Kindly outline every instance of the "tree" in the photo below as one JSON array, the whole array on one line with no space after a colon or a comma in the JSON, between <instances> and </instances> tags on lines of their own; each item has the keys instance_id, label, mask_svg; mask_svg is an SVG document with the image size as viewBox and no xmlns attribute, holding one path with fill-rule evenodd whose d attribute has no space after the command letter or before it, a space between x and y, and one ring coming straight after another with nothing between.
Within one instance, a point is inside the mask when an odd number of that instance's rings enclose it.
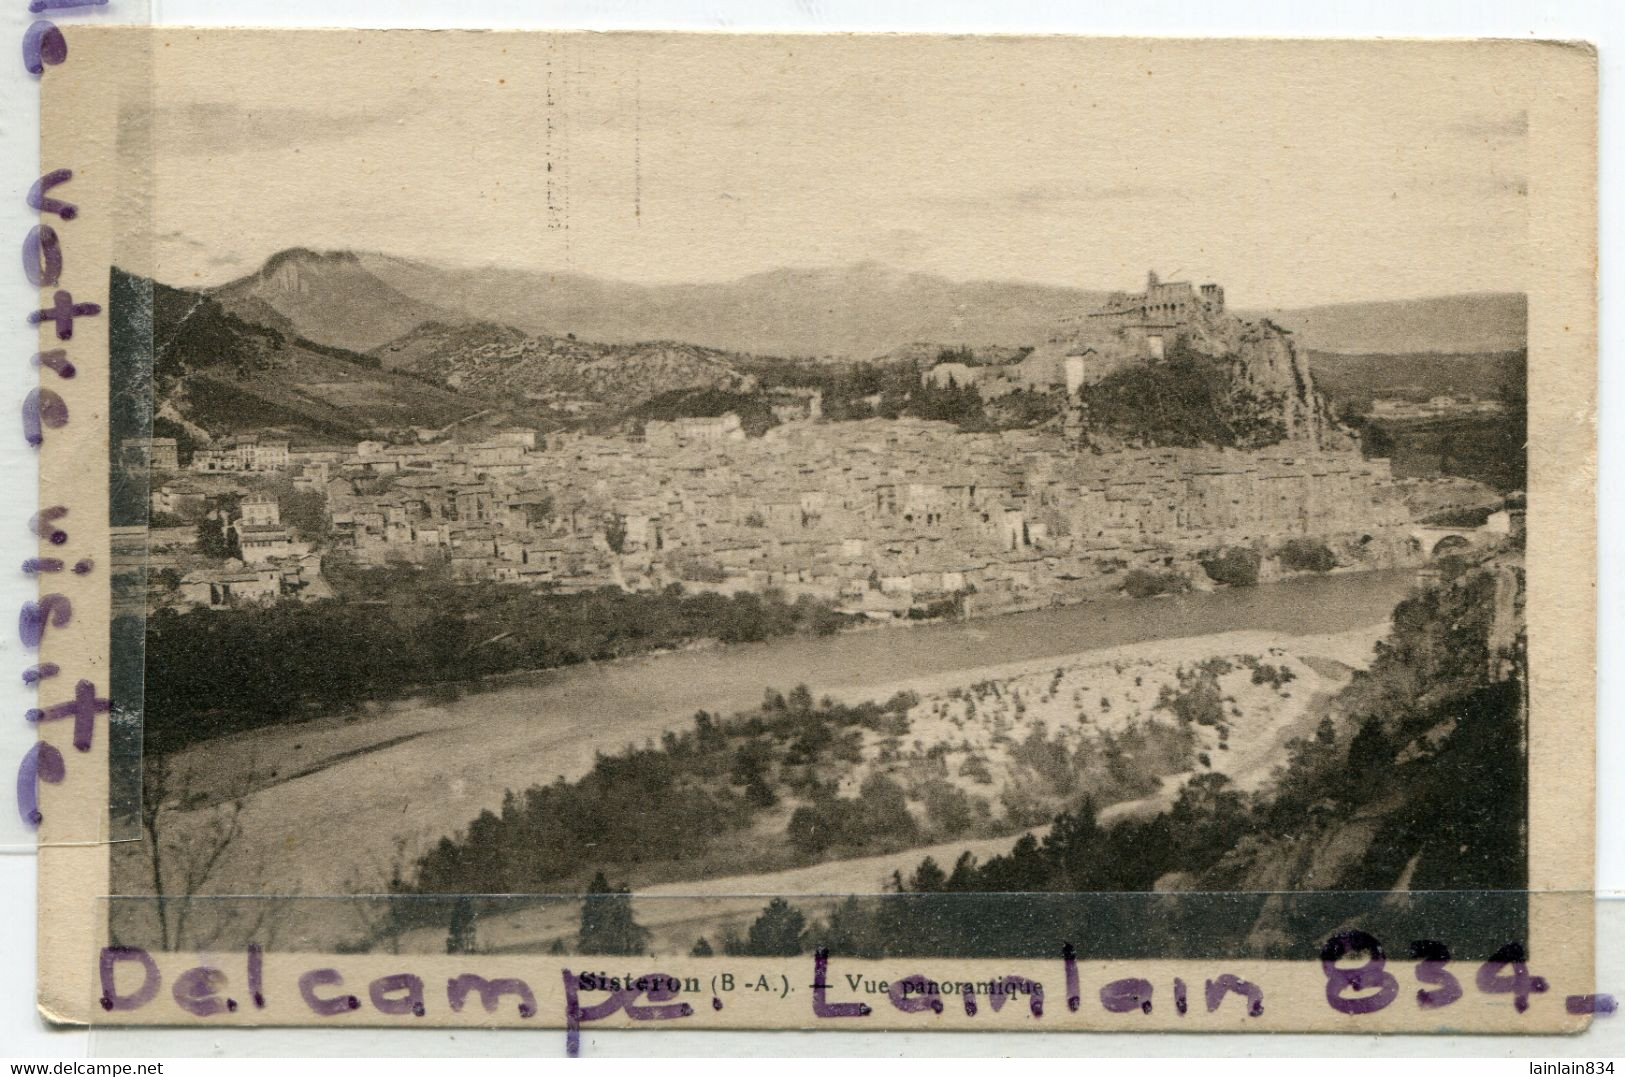
<instances>
[{"instance_id":1,"label":"tree","mask_svg":"<svg viewBox=\"0 0 1625 1077\"><path fill-rule=\"evenodd\" d=\"M446 942L446 953L451 954L467 954L476 952L477 940L477 915L471 898L465 894L458 897L453 907Z\"/></svg>"},{"instance_id":2,"label":"tree","mask_svg":"<svg viewBox=\"0 0 1625 1077\"><path fill-rule=\"evenodd\" d=\"M932 857L927 856L920 863L907 883L907 891L913 893L935 893L943 891L946 886L947 876Z\"/></svg>"},{"instance_id":3,"label":"tree","mask_svg":"<svg viewBox=\"0 0 1625 1077\"><path fill-rule=\"evenodd\" d=\"M644 954L651 933L635 922L629 890L623 888L612 888L602 870L594 875L583 903L578 938L577 952L586 955L616 955L631 956Z\"/></svg>"},{"instance_id":4,"label":"tree","mask_svg":"<svg viewBox=\"0 0 1625 1077\"><path fill-rule=\"evenodd\" d=\"M1214 582L1231 586L1253 586L1258 582L1261 559L1260 554L1252 548L1243 546L1228 546L1219 551L1205 551L1199 559L1204 571Z\"/></svg>"},{"instance_id":5,"label":"tree","mask_svg":"<svg viewBox=\"0 0 1625 1077\"><path fill-rule=\"evenodd\" d=\"M418 856L415 836L398 836L393 843L393 855L387 861L379 858L364 866L358 865L349 872L344 883L344 892L353 896L348 906L363 931L361 943L369 952L379 944L387 945L391 953L399 954L401 937L409 926L410 913L405 896L408 889L407 878Z\"/></svg>"},{"instance_id":6,"label":"tree","mask_svg":"<svg viewBox=\"0 0 1625 1077\"><path fill-rule=\"evenodd\" d=\"M319 542L326 539L330 529L330 521L326 511L326 501L324 495L318 491L296 489L289 482L276 491L281 522L296 531L302 539Z\"/></svg>"},{"instance_id":7,"label":"tree","mask_svg":"<svg viewBox=\"0 0 1625 1077\"><path fill-rule=\"evenodd\" d=\"M194 785L195 771L175 767L167 756L149 753L143 761L143 778L139 816L144 839L139 850L147 859L159 945L162 949L204 948L242 945L254 940L266 944L280 914L279 902L197 901L217 882L230 850L243 833L243 799L211 804L208 794ZM246 773L253 776L256 762L250 760Z\"/></svg>"},{"instance_id":8,"label":"tree","mask_svg":"<svg viewBox=\"0 0 1625 1077\"><path fill-rule=\"evenodd\" d=\"M1056 817L1050 832L1043 841L1041 850L1054 866L1061 888L1077 890L1091 890L1100 888L1096 884L1096 866L1103 857L1103 833L1097 822L1095 804L1091 798L1086 797L1075 812L1065 812Z\"/></svg>"},{"instance_id":9,"label":"tree","mask_svg":"<svg viewBox=\"0 0 1625 1077\"><path fill-rule=\"evenodd\" d=\"M796 956L802 953L806 926L805 915L782 898L774 898L752 924L738 952L743 956L779 957Z\"/></svg>"},{"instance_id":10,"label":"tree","mask_svg":"<svg viewBox=\"0 0 1625 1077\"><path fill-rule=\"evenodd\" d=\"M959 786L941 779L931 779L919 791L931 826L939 837L958 837L969 832L976 822L976 811L970 798Z\"/></svg>"},{"instance_id":11,"label":"tree","mask_svg":"<svg viewBox=\"0 0 1625 1077\"><path fill-rule=\"evenodd\" d=\"M853 837L872 836L883 839L890 837L911 840L917 836L918 826L908 809L906 794L900 785L879 771L871 773L860 786L858 804L862 805L862 811L852 813L855 829L861 828L862 833Z\"/></svg>"},{"instance_id":12,"label":"tree","mask_svg":"<svg viewBox=\"0 0 1625 1077\"><path fill-rule=\"evenodd\" d=\"M786 702L789 711L794 717L805 718L812 714L814 702L810 689L804 684L797 684L788 695Z\"/></svg>"},{"instance_id":13,"label":"tree","mask_svg":"<svg viewBox=\"0 0 1625 1077\"><path fill-rule=\"evenodd\" d=\"M1320 573L1328 572L1337 565L1337 559L1332 550L1323 543L1310 538L1295 538L1289 540L1276 550L1276 554L1284 568L1294 571L1310 571Z\"/></svg>"},{"instance_id":14,"label":"tree","mask_svg":"<svg viewBox=\"0 0 1625 1077\"><path fill-rule=\"evenodd\" d=\"M695 957L711 957L714 953L712 946L706 938L700 937L694 944L691 950L690 956Z\"/></svg>"},{"instance_id":15,"label":"tree","mask_svg":"<svg viewBox=\"0 0 1625 1077\"><path fill-rule=\"evenodd\" d=\"M809 949L821 948L833 955L856 957L880 957L885 951L884 941L871 905L855 896L848 896L844 901L832 908L823 922L808 930L804 942Z\"/></svg>"},{"instance_id":16,"label":"tree","mask_svg":"<svg viewBox=\"0 0 1625 1077\"><path fill-rule=\"evenodd\" d=\"M1456 453L1456 433L1454 429L1447 429L1438 440L1437 445L1438 459L1437 470L1440 476L1452 474L1452 466Z\"/></svg>"},{"instance_id":17,"label":"tree","mask_svg":"<svg viewBox=\"0 0 1625 1077\"><path fill-rule=\"evenodd\" d=\"M786 836L801 857L812 857L821 854L833 844L837 836L826 823L821 812L815 806L803 805L794 809L787 825Z\"/></svg>"},{"instance_id":18,"label":"tree","mask_svg":"<svg viewBox=\"0 0 1625 1077\"><path fill-rule=\"evenodd\" d=\"M755 808L762 809L774 806L778 798L761 773L757 772L752 774L746 782L745 793L748 802Z\"/></svg>"},{"instance_id":19,"label":"tree","mask_svg":"<svg viewBox=\"0 0 1625 1077\"><path fill-rule=\"evenodd\" d=\"M203 517L198 523L196 544L200 553L207 557L218 559L224 559L229 556L228 544L221 521L217 516L212 513Z\"/></svg>"}]
</instances>

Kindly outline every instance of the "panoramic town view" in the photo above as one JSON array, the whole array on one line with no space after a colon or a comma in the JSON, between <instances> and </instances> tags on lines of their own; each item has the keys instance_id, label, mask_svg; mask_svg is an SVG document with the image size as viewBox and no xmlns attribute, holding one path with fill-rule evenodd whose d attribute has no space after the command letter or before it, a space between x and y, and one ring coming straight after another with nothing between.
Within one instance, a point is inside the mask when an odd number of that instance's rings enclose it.
<instances>
[{"instance_id":1,"label":"panoramic town view","mask_svg":"<svg viewBox=\"0 0 1625 1077\"><path fill-rule=\"evenodd\" d=\"M481 911L431 902L364 916L328 942L358 945L589 946L752 952L825 933L907 940L877 912L820 899L765 910L726 894L1213 889L1210 879L1286 870L1281 849L1240 842L1251 830L1328 804L1327 777L1369 752L1369 765L1430 761L1455 730L1363 710L1420 672L1383 665L1465 660L1473 692L1516 677L1521 519L1517 383L1490 397L1451 392L1417 362L1393 363L1409 381L1335 403L1316 389L1315 365L1371 360L1304 353L1281 324L1228 311L1222 286L1146 277L1142 291L1113 293L1033 347L912 346L862 363L709 355L629 393L575 388L598 363L646 364L643 347L572 363L580 343L429 324L362 354L292 335L231 313L365 272L355 256L291 251L224 293L187 295L124 277L122 331L154 342L151 428L115 440L121 572L115 632L143 633L146 823L159 863L131 848L128 893L155 879L185 880L180 898L295 881L294 893L426 895L647 891L714 895L698 906L666 900L589 940L573 903ZM1395 851L1369 833L1349 861L1398 856L1399 874L1431 866L1426 837ZM1058 877L1057 827L1094 849L1087 877ZM312 834L291 823L310 802L343 802L345 819ZM178 903L159 927L175 945L213 920ZM1467 610L1483 622L1465 654L1433 655ZM409 425L416 393L457 414L440 426ZM1402 602L1421 640L1396 643L1388 614ZM558 388L513 402L505 385L527 376ZM1475 357L1483 376L1515 371L1515 354ZM652 857L648 827L680 819ZM1189 834L1144 832L1188 816Z\"/></svg>"},{"instance_id":2,"label":"panoramic town view","mask_svg":"<svg viewBox=\"0 0 1625 1077\"><path fill-rule=\"evenodd\" d=\"M794 84L709 103L711 151L687 158L683 83L648 60L635 81L606 75L643 46L615 40L514 87L516 122L563 99L571 111L544 128L549 165L514 170L524 211L494 226L423 210L459 199L404 139L440 105L382 125L361 112L319 136L271 87L215 87L231 64L193 58L200 105L127 116L130 142L234 176L284 169L289 185L205 190L112 270L112 440L116 817L140 837L113 852L112 935L130 945L201 950L243 943L326 951L790 956L1048 953L1063 938L1085 955L1202 953L1301 958L1354 919L1385 938L1446 938L1465 955L1519 937L1526 863L1524 598L1526 303L1521 287L1522 201L1512 180L1527 121L1414 90L1425 69L1368 74L1361 108L1306 99L1298 117L1323 135L1303 159L1270 165L1231 129L1180 127L1158 167L1092 152L1127 115L1189 119L1164 88L1126 90L1137 109L1008 90L1009 127L983 128L948 88L899 91L895 114L869 110L856 77L810 92L840 68L793 58ZM1370 122L1394 96L1431 102L1415 119L1441 141L1413 167L1441 172L1399 198L1372 145L1409 136ZM1049 130L1079 168L935 168L1028 151L1009 131ZM320 139L343 139L413 178L399 187L355 174ZM773 141L780 105L823 101L806 145ZM906 128L931 142L931 159L847 152ZM1215 174L1269 211L1217 212ZM424 254L479 235L481 258ZM604 123L563 134L602 92ZM373 100L336 71L331 99ZM827 218L828 188L855 177L839 213ZM239 126L223 92L258 104ZM1495 180L1481 189L1447 176L1477 169ZM740 174L715 170L724 144Z\"/></svg>"}]
</instances>

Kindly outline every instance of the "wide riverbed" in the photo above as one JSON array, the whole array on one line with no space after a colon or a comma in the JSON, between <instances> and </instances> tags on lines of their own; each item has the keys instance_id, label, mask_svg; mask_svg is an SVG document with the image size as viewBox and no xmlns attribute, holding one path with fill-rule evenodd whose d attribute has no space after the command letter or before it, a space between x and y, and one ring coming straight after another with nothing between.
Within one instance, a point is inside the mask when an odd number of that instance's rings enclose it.
<instances>
[{"instance_id":1,"label":"wide riverbed","mask_svg":"<svg viewBox=\"0 0 1625 1077\"><path fill-rule=\"evenodd\" d=\"M902 682L1111 647L1244 630L1267 632L1282 639L1339 632L1383 621L1415 580L1410 570L1299 579L1255 588L1140 600L1111 600L970 621L689 651L514 677L450 703L405 705L365 718L331 719L263 730L196 746L185 761L218 783L256 772L243 816L244 832L208 889L228 893L272 891L330 893L376 890L388 879L399 840L416 849L468 824L481 810L498 808L506 791L584 773L598 751L611 752L689 723L696 709L729 712L754 706L768 686L786 690L799 683L848 700L876 696Z\"/></svg>"}]
</instances>

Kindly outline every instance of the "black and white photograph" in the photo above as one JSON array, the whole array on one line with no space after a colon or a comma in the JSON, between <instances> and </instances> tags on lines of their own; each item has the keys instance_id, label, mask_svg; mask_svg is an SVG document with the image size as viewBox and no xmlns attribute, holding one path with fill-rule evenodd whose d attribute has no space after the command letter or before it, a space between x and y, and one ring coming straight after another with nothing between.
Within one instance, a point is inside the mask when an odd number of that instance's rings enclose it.
<instances>
[{"instance_id":1,"label":"black and white photograph","mask_svg":"<svg viewBox=\"0 0 1625 1077\"><path fill-rule=\"evenodd\" d=\"M530 44L514 68L399 34L365 38L366 67L343 63L349 39L204 36L165 75L163 99L119 114L123 167L152 170L143 237L120 250L110 276L114 723L139 754L140 793L114 805L141 834L113 852L113 939L155 949L309 945L349 952L739 956L1009 956L1078 937L1085 955L1309 958L1352 919L1397 939L1442 937L1481 959L1521 936L1527 853L1525 599L1528 117L1496 65L1442 67L1428 49L1305 48L1317 78L1279 69L1277 50L1239 45L1214 65L1198 45L912 42L908 80L889 71L899 53L855 40L556 37ZM274 40L318 81L257 78ZM724 57L738 77L693 88L698 65ZM346 897L334 902L216 902L241 894ZM380 84L366 73L395 59L404 77Z\"/></svg>"},{"instance_id":2,"label":"black and white photograph","mask_svg":"<svg viewBox=\"0 0 1625 1077\"><path fill-rule=\"evenodd\" d=\"M40 459L35 600L19 615L37 731L17 774L18 808L38 837L40 1012L118 1037L157 1025L553 1030L572 1056L599 1031L652 1021L705 1030L1559 1033L1579 1031L1616 1004L1596 983L1595 884L1595 51L1564 42L83 27L43 93L40 213L24 263L40 279L38 379L21 412Z\"/></svg>"}]
</instances>

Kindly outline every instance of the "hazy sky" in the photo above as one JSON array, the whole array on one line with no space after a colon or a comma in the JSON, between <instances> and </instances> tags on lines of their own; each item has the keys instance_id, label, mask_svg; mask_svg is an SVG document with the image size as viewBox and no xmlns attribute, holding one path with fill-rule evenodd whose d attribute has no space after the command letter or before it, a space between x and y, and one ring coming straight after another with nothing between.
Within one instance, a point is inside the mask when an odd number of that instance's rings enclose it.
<instances>
[{"instance_id":1,"label":"hazy sky","mask_svg":"<svg viewBox=\"0 0 1625 1077\"><path fill-rule=\"evenodd\" d=\"M1257 307L1526 287L1526 77L1517 46L1078 41L1061 39L965 39L208 31L167 33L153 51L157 108L126 102L125 165L154 170L151 249L121 259L172 284L222 283L289 245L372 250L457 264L498 263L651 282L725 279L782 266L835 265L867 260L964 279L1015 279L1097 288L1136 286L1147 268L1225 284L1232 304Z\"/></svg>"}]
</instances>

